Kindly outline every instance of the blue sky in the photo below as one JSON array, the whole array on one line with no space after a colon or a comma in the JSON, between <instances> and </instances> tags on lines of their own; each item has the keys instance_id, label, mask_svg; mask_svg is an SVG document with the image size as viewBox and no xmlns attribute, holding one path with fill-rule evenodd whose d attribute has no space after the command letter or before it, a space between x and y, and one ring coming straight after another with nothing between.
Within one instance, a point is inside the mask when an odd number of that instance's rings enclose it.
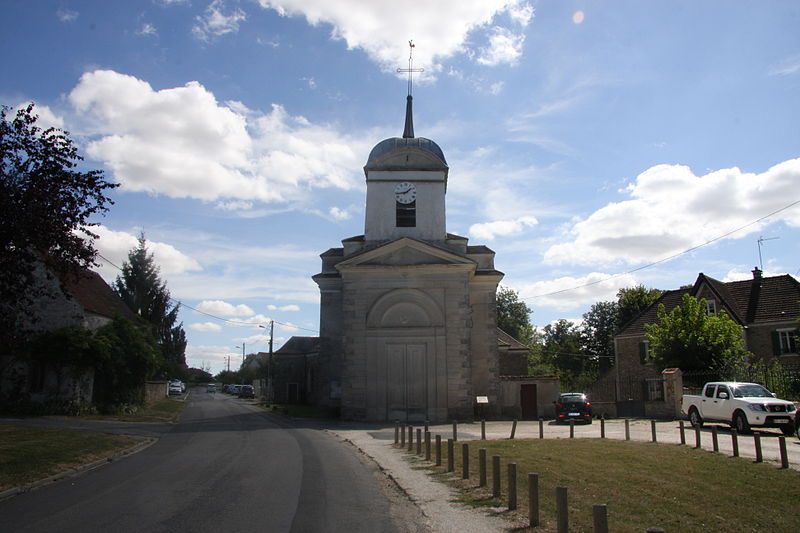
<instances>
[{"instance_id":1,"label":"blue sky","mask_svg":"<svg viewBox=\"0 0 800 533\"><path fill-rule=\"evenodd\" d=\"M189 365L221 370L228 355L239 362L243 341L247 352L268 350L264 326L274 319L276 348L292 335L315 335L318 329L318 290L310 277L320 270L319 254L364 231L364 165L370 149L382 139L402 134L407 82L395 69L407 66L409 38L414 40L414 66L425 69L414 82L415 132L440 144L450 165L447 200L448 230L495 249L504 284L520 292L539 327L560 318L577 319L596 301L613 300L618 288L638 284L669 290L694 281L699 271L721 280L745 279L759 262L759 236L765 274L800 274L800 31L800 3L791 0L758 2L454 0L416 2L336 0L186 0L92 1L4 0L0 36L4 59L0 103L12 107L35 101L42 123L70 130L90 168L102 168L109 180L120 183L111 212L100 220L98 247L103 257L120 266L143 230L174 298L182 302ZM99 270L110 283L118 272L105 261Z\"/></svg>"}]
</instances>

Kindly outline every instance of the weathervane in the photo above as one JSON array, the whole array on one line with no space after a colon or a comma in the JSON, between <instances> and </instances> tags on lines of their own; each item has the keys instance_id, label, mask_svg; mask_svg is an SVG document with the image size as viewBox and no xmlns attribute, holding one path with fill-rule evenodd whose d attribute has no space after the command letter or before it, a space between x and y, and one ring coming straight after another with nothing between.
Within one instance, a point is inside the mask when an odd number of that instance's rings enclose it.
<instances>
[{"instance_id":1,"label":"weathervane","mask_svg":"<svg viewBox=\"0 0 800 533\"><path fill-rule=\"evenodd\" d=\"M397 70L398 73L408 73L408 95L411 96L412 94L412 75L415 71L419 73L424 72L424 69L420 68L417 69L413 68L413 50L415 46L412 39L408 42L409 44L409 50L410 48L408 63L408 68L404 69L399 67Z\"/></svg>"}]
</instances>

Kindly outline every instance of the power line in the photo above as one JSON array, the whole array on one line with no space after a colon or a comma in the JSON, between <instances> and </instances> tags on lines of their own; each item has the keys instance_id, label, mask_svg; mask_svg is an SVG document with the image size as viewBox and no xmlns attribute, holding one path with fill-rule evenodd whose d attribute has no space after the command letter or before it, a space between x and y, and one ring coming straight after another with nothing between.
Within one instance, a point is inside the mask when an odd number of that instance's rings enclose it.
<instances>
[{"instance_id":1,"label":"power line","mask_svg":"<svg viewBox=\"0 0 800 533\"><path fill-rule=\"evenodd\" d=\"M605 278L573 287L527 297L519 299L527 300L555 295L595 285L619 277L637 272L671 260L675 258L703 247L713 243L752 225L790 208L800 204L800 200L797 200L779 209L757 219L696 246L687 249L683 251L628 271L611 275Z\"/></svg>"}]
</instances>

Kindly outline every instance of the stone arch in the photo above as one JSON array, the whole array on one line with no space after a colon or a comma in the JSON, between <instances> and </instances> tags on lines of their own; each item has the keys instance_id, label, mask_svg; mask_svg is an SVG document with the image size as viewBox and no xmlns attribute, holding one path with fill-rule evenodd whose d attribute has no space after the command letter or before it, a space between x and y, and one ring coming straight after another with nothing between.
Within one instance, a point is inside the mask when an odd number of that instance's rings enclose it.
<instances>
[{"instance_id":1,"label":"stone arch","mask_svg":"<svg viewBox=\"0 0 800 533\"><path fill-rule=\"evenodd\" d=\"M433 327L443 325L443 314L439 306L429 295L422 291L414 289L397 289L388 292L376 300L367 314L367 328Z\"/></svg>"}]
</instances>

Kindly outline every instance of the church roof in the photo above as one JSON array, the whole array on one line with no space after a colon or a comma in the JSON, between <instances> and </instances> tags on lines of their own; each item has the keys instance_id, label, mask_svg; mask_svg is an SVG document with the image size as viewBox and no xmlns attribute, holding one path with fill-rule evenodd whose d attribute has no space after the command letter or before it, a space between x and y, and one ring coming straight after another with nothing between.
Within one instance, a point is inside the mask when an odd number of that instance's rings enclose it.
<instances>
[{"instance_id":1,"label":"church roof","mask_svg":"<svg viewBox=\"0 0 800 533\"><path fill-rule=\"evenodd\" d=\"M389 170L406 169L429 170L446 170L448 167L442 149L433 141L423 137L404 138L392 137L379 142L371 151L364 170ZM401 152L414 152L432 156L423 159L405 160L406 164L398 165L392 156Z\"/></svg>"}]
</instances>

